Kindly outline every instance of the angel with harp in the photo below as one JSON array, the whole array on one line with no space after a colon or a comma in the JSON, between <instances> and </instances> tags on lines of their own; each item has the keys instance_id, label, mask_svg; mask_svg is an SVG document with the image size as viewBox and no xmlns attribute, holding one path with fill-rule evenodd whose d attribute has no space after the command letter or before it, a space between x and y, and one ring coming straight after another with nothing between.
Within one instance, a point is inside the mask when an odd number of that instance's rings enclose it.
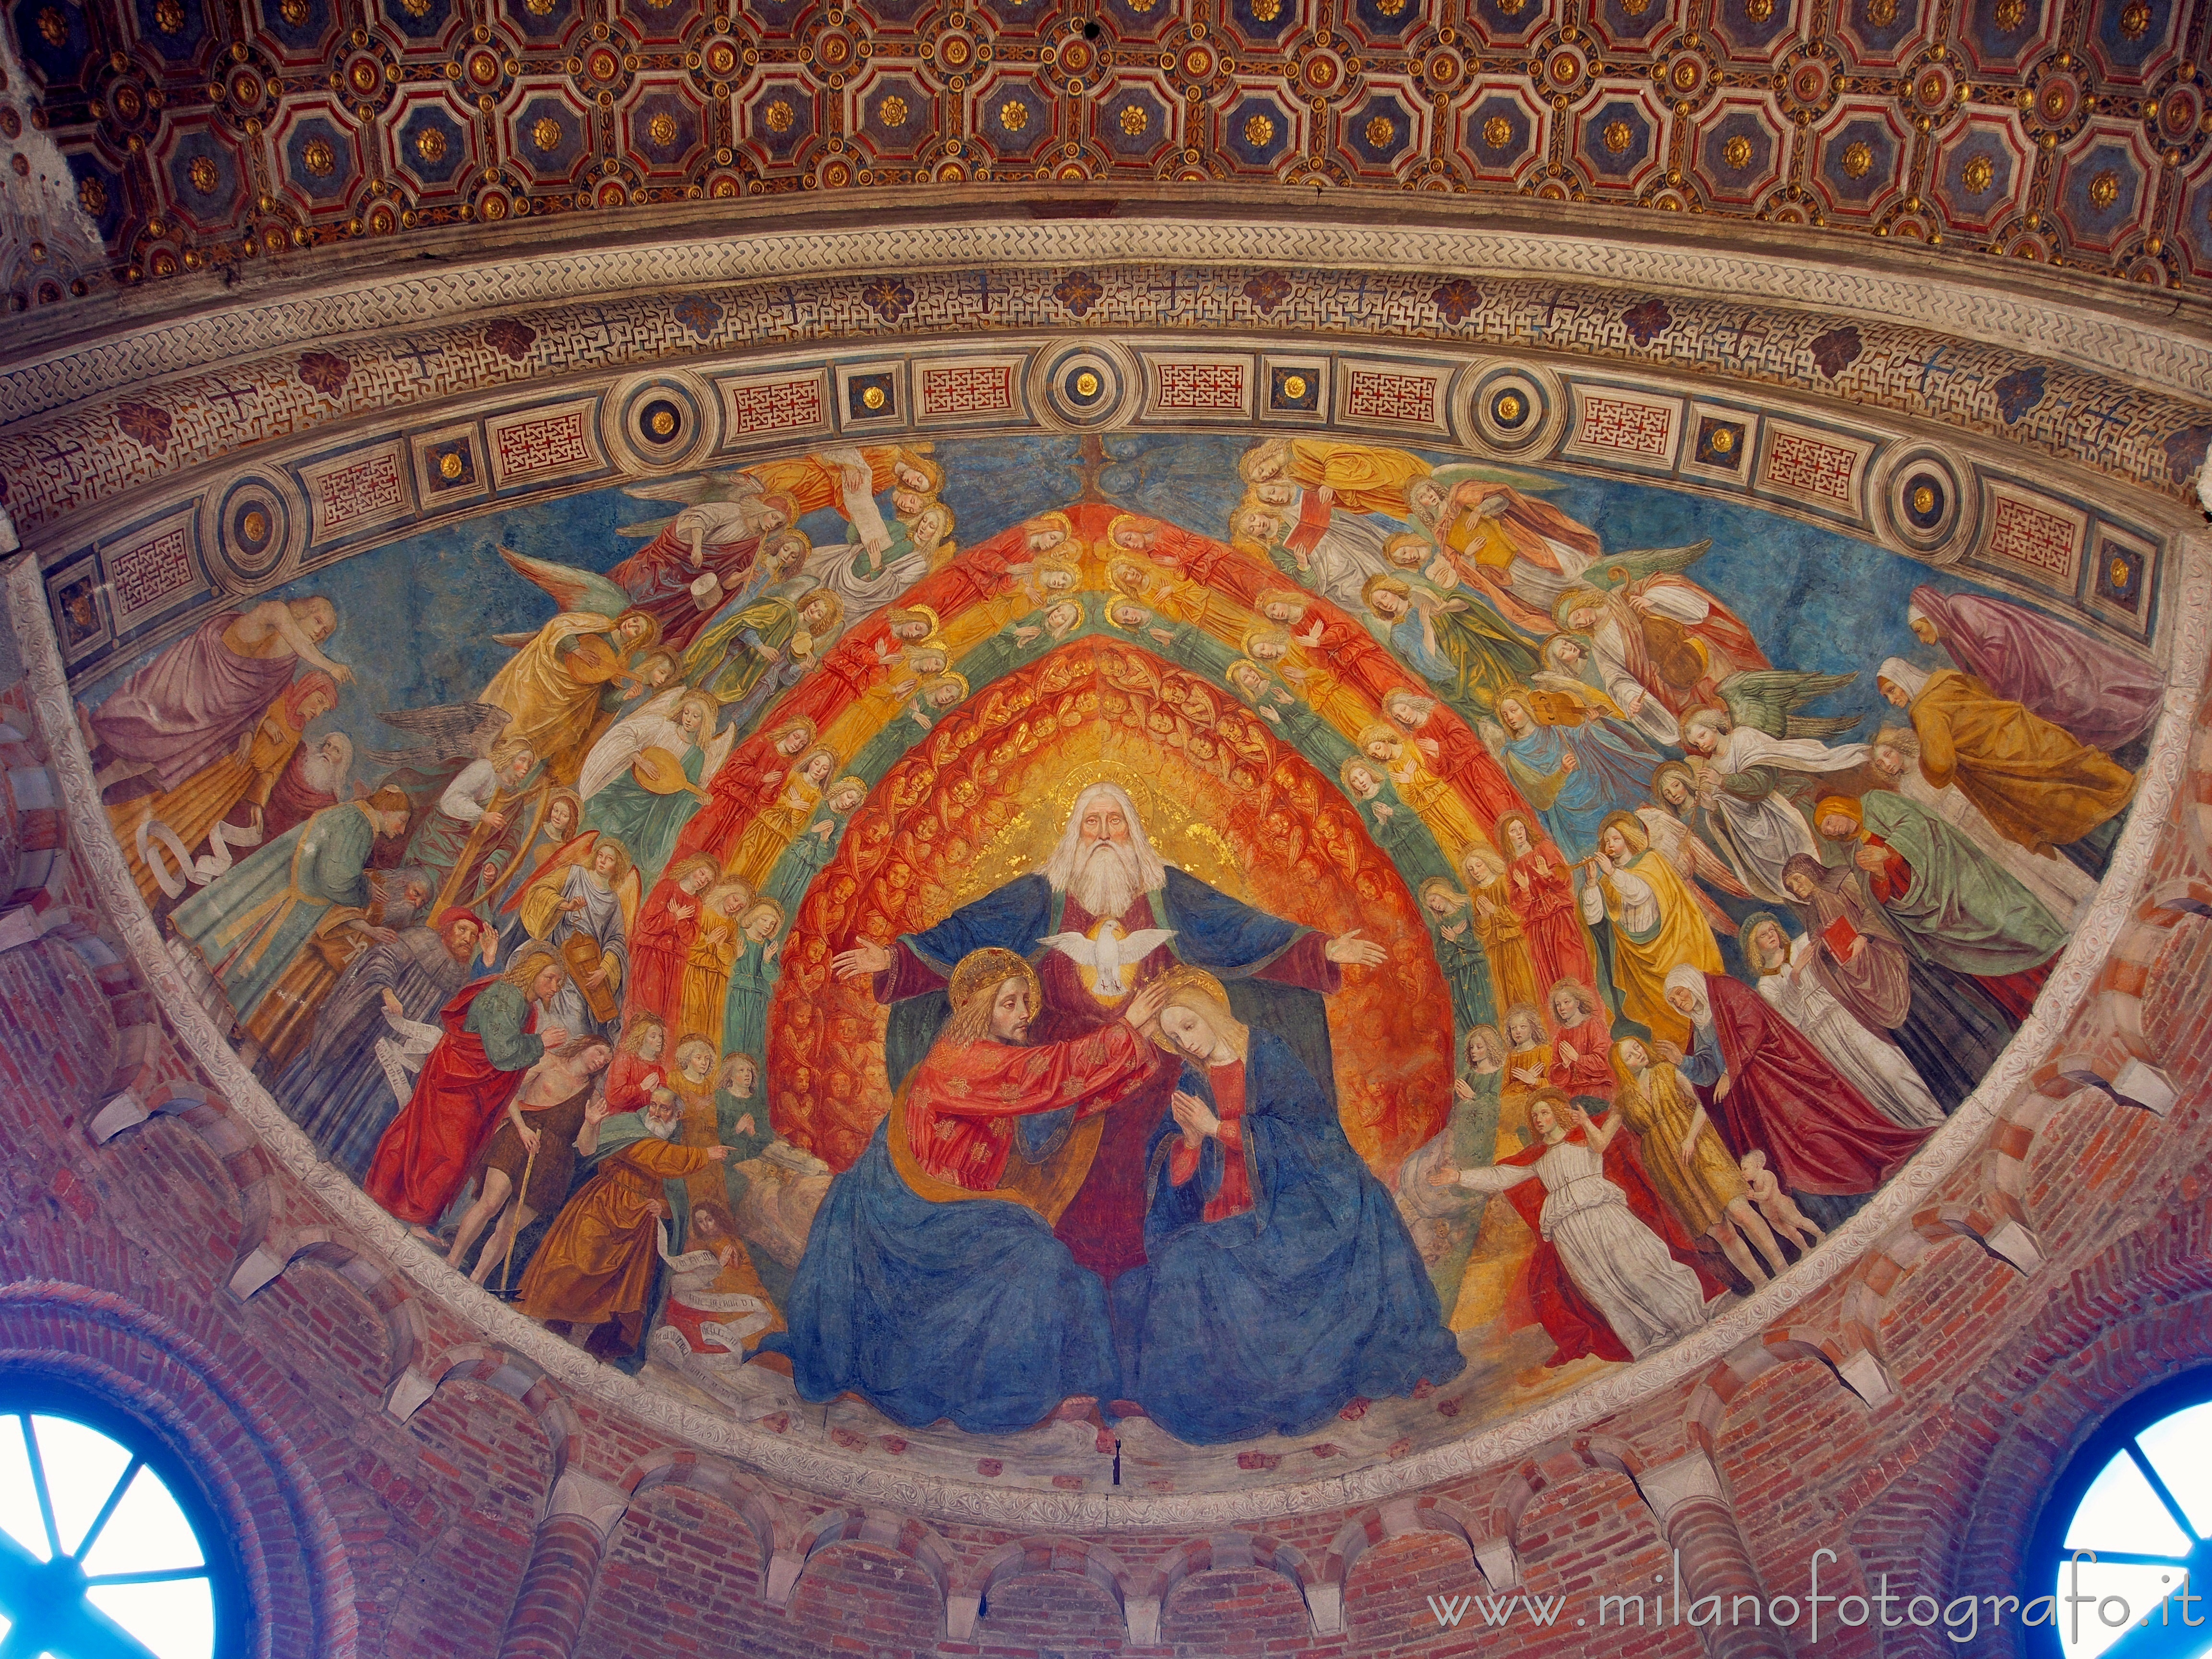
<instances>
[{"instance_id":1,"label":"angel with harp","mask_svg":"<svg viewBox=\"0 0 2212 1659\"><path fill-rule=\"evenodd\" d=\"M544 942L556 951L568 975L546 1006L547 1018L570 1033L613 1036L620 1027L623 986L629 972L629 936L635 925L641 886L629 849L613 836L587 830L555 855L506 908L518 912L528 938Z\"/></svg>"},{"instance_id":2,"label":"angel with harp","mask_svg":"<svg viewBox=\"0 0 2212 1659\"><path fill-rule=\"evenodd\" d=\"M577 780L586 827L615 836L629 849L642 883L656 882L685 825L708 796L702 781L718 769L736 738L735 726L716 735L717 704L708 694L679 685L659 694L617 723L592 747Z\"/></svg>"},{"instance_id":3,"label":"angel with harp","mask_svg":"<svg viewBox=\"0 0 2212 1659\"><path fill-rule=\"evenodd\" d=\"M538 754L528 740L511 733L512 715L481 702L384 713L382 722L417 739L410 748L367 750L367 757L388 771L388 781L409 792L417 823L402 861L428 871L439 885L438 906L454 902L458 887L488 860L532 836L551 787L539 771Z\"/></svg>"}]
</instances>

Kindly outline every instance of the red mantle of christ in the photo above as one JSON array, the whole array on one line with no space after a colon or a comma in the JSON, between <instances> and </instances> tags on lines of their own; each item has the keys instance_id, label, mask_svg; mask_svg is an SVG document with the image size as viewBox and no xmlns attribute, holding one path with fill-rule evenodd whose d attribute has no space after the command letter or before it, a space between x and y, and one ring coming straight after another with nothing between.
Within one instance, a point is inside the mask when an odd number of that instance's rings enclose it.
<instances>
[{"instance_id":1,"label":"red mantle of christ","mask_svg":"<svg viewBox=\"0 0 2212 1659\"><path fill-rule=\"evenodd\" d=\"M1054 1229L1079 1263L1110 1279L1144 1261L1145 1150L1181 1072L1181 1062L1162 1051L1148 1078L1109 1115L1090 1173ZM1031 1042L1063 1042L1118 1019L1121 1001L1110 1007L1098 1004L1084 985L1079 967L1061 951L1053 951L1036 964L1043 991L1044 1010L1031 1022ZM1338 988L1340 973L1325 957L1327 939L1308 932L1255 976L1328 994ZM902 940L891 945L892 964L876 976L875 994L878 1001L891 1002L945 987L946 979L922 961ZM1164 944L1122 976L1132 992L1176 964L1175 952ZM1157 926L1149 897L1139 895L1117 919L1126 936ZM1099 920L1069 896L1061 910L1061 930L1088 933Z\"/></svg>"}]
</instances>

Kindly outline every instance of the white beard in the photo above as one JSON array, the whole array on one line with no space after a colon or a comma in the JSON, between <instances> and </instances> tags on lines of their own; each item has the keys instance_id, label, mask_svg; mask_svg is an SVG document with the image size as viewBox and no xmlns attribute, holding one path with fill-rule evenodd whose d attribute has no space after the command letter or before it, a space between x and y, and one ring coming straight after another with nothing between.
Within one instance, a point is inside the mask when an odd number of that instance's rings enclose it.
<instances>
[{"instance_id":1,"label":"white beard","mask_svg":"<svg viewBox=\"0 0 2212 1659\"><path fill-rule=\"evenodd\" d=\"M350 767L345 761L331 761L318 753L308 756L302 763L302 774L307 785L316 793L335 797L340 793Z\"/></svg>"},{"instance_id":2,"label":"white beard","mask_svg":"<svg viewBox=\"0 0 2212 1659\"><path fill-rule=\"evenodd\" d=\"M1133 853L1111 842L1096 842L1083 856L1067 886L1067 895L1096 918L1120 918L1139 894L1137 866Z\"/></svg>"}]
</instances>

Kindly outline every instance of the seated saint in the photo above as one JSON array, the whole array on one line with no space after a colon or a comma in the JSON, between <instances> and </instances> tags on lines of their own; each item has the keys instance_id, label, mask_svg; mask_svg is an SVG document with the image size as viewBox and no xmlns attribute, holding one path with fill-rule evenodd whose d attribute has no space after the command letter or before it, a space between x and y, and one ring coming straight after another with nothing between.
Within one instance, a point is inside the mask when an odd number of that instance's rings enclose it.
<instances>
[{"instance_id":1,"label":"seated saint","mask_svg":"<svg viewBox=\"0 0 2212 1659\"><path fill-rule=\"evenodd\" d=\"M1111 1399L1117 1378L1103 1281L1076 1261L1052 1229L1095 1157L1106 1111L1139 1090L1155 1072L1156 1054L1143 1028L1166 999L1159 982L1137 990L1119 1018L1061 1042L1029 1046L1024 1039L1043 1000L1036 972L1017 953L992 946L964 955L951 976L951 1017L855 1164L834 1182L811 1227L785 1310L789 1330L764 1338L762 1349L787 1357L798 1392L811 1401L854 1391L898 1423L918 1427L944 1419L970 1432L1006 1432L1035 1425L1069 1398Z\"/></svg>"},{"instance_id":2,"label":"seated saint","mask_svg":"<svg viewBox=\"0 0 2212 1659\"><path fill-rule=\"evenodd\" d=\"M1437 1291L1390 1195L1353 1151L1317 1082L1280 1038L1235 1019L1220 982L1201 970L1182 966L1155 982L1169 987L1157 1041L1183 1062L1181 1079L1146 1149L1146 1265L1121 1275L1113 1291L1127 1395L1178 1439L1201 1444L1312 1430L1340 1413L1357 1418L1370 1399L1406 1395L1458 1375L1465 1363L1443 1320Z\"/></svg>"}]
</instances>

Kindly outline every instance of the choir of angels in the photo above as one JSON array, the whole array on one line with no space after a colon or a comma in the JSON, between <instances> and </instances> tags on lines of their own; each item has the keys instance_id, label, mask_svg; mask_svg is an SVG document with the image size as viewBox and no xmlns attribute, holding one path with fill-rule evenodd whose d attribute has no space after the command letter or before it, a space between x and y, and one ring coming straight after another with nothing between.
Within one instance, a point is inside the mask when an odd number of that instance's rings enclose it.
<instances>
[{"instance_id":1,"label":"choir of angels","mask_svg":"<svg viewBox=\"0 0 2212 1659\"><path fill-rule=\"evenodd\" d=\"M1311 436L1259 441L1237 461L1224 541L1133 512L1083 535L1066 512L1036 516L957 610L911 602L917 583L963 573L945 463L929 443L839 447L629 489L675 511L623 530L642 544L602 573L501 548L498 579L551 616L497 641L510 654L471 694L377 715L404 742L381 748L330 726L358 676L330 597L276 598L213 615L83 712L99 785L130 871L198 993L325 1157L453 1265L602 1358L773 1365L808 1400L856 1392L899 1423L1019 1430L1081 1401L1096 1418L1142 1414L1194 1444L1304 1431L1456 1376L1474 1331L1541 1328L1554 1365L1649 1353L1769 1280L1866 1200L1957 1108L2028 1012L2110 854L2161 688L2146 664L2021 602L1923 585L1879 664L1778 665L1726 598L1701 584L1711 544L1620 549L1548 501L1546 476ZM1207 696L1320 762L1418 896L1465 1063L1431 1138L1389 1170L1363 1164L1338 1122L1328 1003L1346 975L1389 972L1382 945L1266 914L1160 860L1124 790L1084 791L1053 859L909 936L834 941L836 969L889 1006L883 1061L896 1100L858 1164L836 1175L778 1134L767 1036L789 922L872 792L863 746L921 742L1008 667L1094 633L1178 663ZM821 676L851 689L817 728L791 694ZM1852 687L1879 691L1888 716L1826 712ZM1224 775L1260 776L1222 745Z\"/></svg>"}]
</instances>

